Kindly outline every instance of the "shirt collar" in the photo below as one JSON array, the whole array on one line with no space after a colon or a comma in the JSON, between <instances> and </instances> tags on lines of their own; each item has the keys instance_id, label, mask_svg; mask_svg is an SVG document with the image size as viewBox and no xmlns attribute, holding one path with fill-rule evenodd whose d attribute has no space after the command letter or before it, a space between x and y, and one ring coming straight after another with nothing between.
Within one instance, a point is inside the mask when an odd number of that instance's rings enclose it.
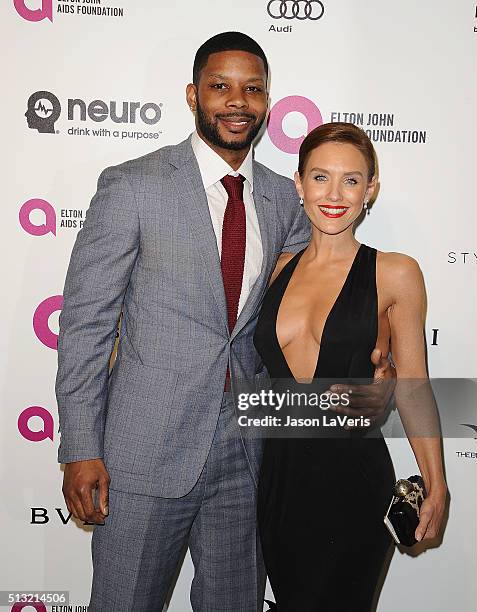
<instances>
[{"instance_id":1,"label":"shirt collar","mask_svg":"<svg viewBox=\"0 0 477 612\"><path fill-rule=\"evenodd\" d=\"M205 190L206 189L218 182L227 174L235 175L240 174L248 181L251 193L253 190L253 152L251 147L246 157L237 171L234 171L228 163L224 160L198 135L197 131L194 131L191 136L191 145L198 163Z\"/></svg>"}]
</instances>

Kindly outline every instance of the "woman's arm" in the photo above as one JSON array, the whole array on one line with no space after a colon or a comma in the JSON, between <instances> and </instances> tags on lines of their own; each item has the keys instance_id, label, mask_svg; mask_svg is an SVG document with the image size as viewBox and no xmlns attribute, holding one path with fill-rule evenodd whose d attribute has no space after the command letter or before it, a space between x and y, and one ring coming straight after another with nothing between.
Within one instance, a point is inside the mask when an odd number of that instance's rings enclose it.
<instances>
[{"instance_id":1,"label":"woman's arm","mask_svg":"<svg viewBox=\"0 0 477 612\"><path fill-rule=\"evenodd\" d=\"M416 537L418 541L436 536L441 525L447 492L443 469L440 433L434 397L428 379L426 364L424 330L426 307L426 297L423 277L419 266L415 260L407 256L395 253L387 253L383 259L384 277L390 292L391 304L388 310L391 334L391 347L397 374L396 401L403 423L425 484L428 496L421 508L420 522L416 530Z\"/></svg>"}]
</instances>

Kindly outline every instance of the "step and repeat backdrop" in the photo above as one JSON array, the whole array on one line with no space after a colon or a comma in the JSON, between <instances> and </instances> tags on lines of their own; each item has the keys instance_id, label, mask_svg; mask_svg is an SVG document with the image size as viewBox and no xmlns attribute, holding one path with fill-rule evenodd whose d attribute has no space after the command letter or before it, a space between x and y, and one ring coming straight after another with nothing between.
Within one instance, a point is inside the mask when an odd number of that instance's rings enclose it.
<instances>
[{"instance_id":1,"label":"step and repeat backdrop","mask_svg":"<svg viewBox=\"0 0 477 612\"><path fill-rule=\"evenodd\" d=\"M417 258L425 275L429 303L426 330L430 372L433 377L468 378L477 376L475 315L477 262L476 224L477 220L475 159L477 87L476 83L477 7L474 1L295 0L185 0L168 3L149 0L3 0L0 21L3 64L1 157L4 191L2 221L2 294L3 346L0 353L2 389L0 468L2 548L0 590L69 591L69 607L53 610L86 610L91 582L90 529L70 518L61 493L62 471L55 459L59 440L54 384L57 362L58 317L62 307L62 291L70 253L103 168L184 139L193 129L193 118L185 102L185 86L191 79L193 57L199 44L217 32L235 29L249 34L262 45L271 63L271 118L256 147L256 159L288 177L296 170L298 148L306 132L323 122L350 121L363 128L373 141L379 158L380 184L377 200L357 231L359 240L385 251L400 251ZM378 606L379 612L474 610L477 597L475 570L477 482L477 440L463 432L462 437L443 440L451 500L445 533L440 545L410 553L395 550ZM192 564L187 554L169 608L170 612L188 611ZM407 440L388 440L398 476L407 476L417 470ZM9 605L8 610L39 610L43 607ZM477 427L477 413L470 425Z\"/></svg>"}]
</instances>

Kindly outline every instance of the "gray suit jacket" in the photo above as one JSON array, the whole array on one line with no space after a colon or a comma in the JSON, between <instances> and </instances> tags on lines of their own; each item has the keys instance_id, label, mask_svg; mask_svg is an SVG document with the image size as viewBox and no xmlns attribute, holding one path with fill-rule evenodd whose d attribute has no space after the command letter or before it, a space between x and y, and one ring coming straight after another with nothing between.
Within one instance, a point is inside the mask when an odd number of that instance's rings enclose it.
<instances>
[{"instance_id":1,"label":"gray suit jacket","mask_svg":"<svg viewBox=\"0 0 477 612\"><path fill-rule=\"evenodd\" d=\"M64 288L64 303L60 318L56 388L61 436L58 460L63 463L103 457L115 489L163 497L179 497L188 493L196 482L208 454L220 410L228 361L233 379L249 380L264 373L252 341L256 320L268 280L281 251L296 252L308 244L311 227L298 202L293 182L254 161L254 198L264 252L262 270L240 314L233 332L229 334L219 255L200 172L189 139L177 145L169 146L103 171L72 252ZM109 376L108 365L121 309L123 318L116 362ZM255 474L260 464L260 443L245 441L248 457Z\"/></svg>"}]
</instances>

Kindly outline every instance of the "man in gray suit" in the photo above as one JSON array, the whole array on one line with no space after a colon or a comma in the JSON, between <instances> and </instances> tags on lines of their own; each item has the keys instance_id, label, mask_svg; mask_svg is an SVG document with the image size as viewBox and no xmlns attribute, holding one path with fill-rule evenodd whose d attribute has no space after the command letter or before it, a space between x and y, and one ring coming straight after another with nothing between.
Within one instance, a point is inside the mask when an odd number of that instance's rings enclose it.
<instances>
[{"instance_id":1,"label":"man in gray suit","mask_svg":"<svg viewBox=\"0 0 477 612\"><path fill-rule=\"evenodd\" d=\"M192 608L197 611L246 612L262 611L265 577L255 522L256 481L260 459L260 442L242 438L235 416L230 383L237 379L252 380L265 374L252 342L258 312L270 275L281 252L298 252L309 240L309 224L299 205L294 183L253 160L251 145L267 115L267 59L257 43L241 33L223 33L205 42L195 56L193 82L187 86L187 102L195 115L196 131L184 142L104 170L73 249L65 284L58 348L59 367L56 384L61 436L58 460L65 464L63 491L69 511L82 520L98 523L92 538L93 582L89 612L161 611L185 547L189 546L195 570L191 591ZM122 321L116 362L110 375L107 368L121 311Z\"/></svg>"}]
</instances>

